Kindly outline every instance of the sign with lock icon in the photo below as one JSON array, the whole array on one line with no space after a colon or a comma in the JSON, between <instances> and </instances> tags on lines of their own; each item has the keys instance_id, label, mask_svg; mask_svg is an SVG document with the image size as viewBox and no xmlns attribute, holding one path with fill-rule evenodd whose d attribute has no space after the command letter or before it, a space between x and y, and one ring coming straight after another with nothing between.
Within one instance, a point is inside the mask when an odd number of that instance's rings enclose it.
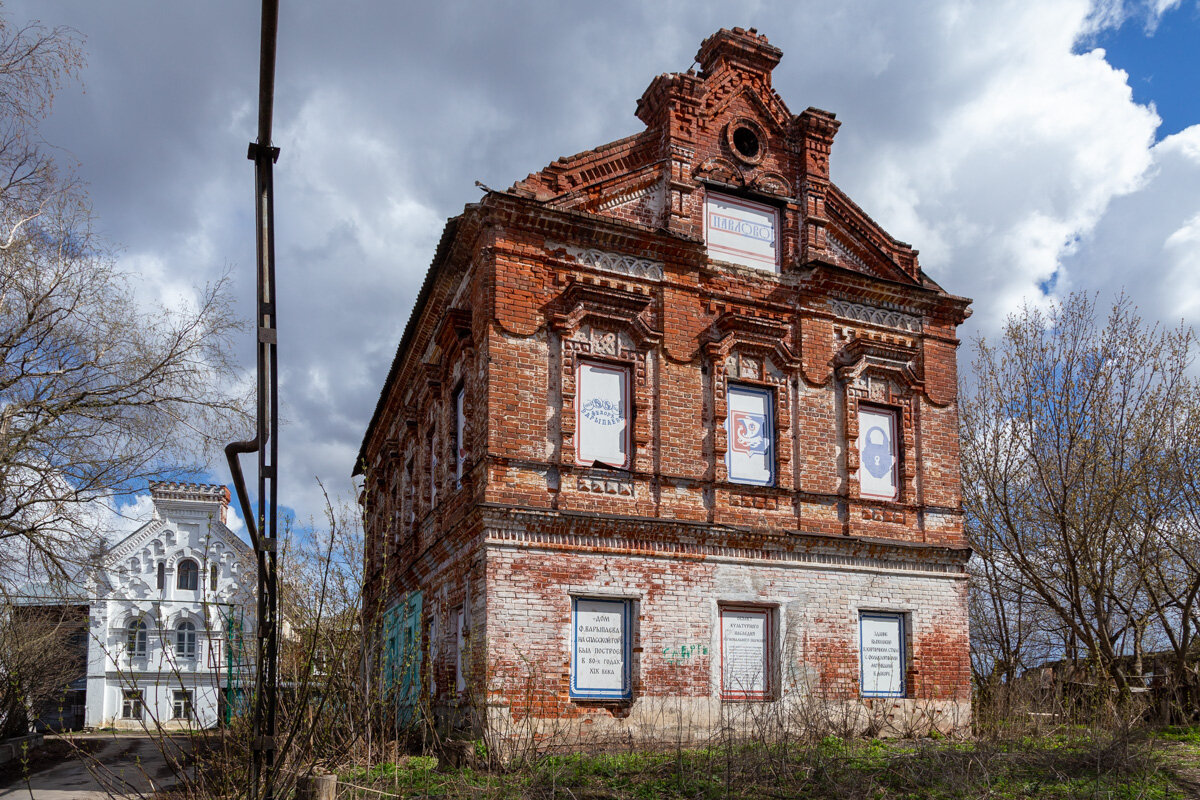
<instances>
[{"instance_id":1,"label":"sign with lock icon","mask_svg":"<svg viewBox=\"0 0 1200 800\"><path fill-rule=\"evenodd\" d=\"M859 425L858 445L860 466L859 471L860 495L891 500L897 498L896 464L897 460L895 428L895 413L878 409L860 408L858 417Z\"/></svg>"}]
</instances>

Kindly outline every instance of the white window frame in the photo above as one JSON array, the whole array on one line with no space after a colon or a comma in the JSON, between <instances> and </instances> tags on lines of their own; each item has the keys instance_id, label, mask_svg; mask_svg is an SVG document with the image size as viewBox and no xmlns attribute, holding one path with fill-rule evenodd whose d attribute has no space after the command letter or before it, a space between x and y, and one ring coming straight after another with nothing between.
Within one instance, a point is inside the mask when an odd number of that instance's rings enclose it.
<instances>
[{"instance_id":1,"label":"white window frame","mask_svg":"<svg viewBox=\"0 0 1200 800\"><path fill-rule=\"evenodd\" d=\"M146 657L148 649L148 627L144 619L139 617L130 621L126 629L126 647L129 657Z\"/></svg>"},{"instance_id":2,"label":"white window frame","mask_svg":"<svg viewBox=\"0 0 1200 800\"><path fill-rule=\"evenodd\" d=\"M178 689L173 690L172 703L172 719L179 720L192 720L194 717L194 710L192 694L192 690L185 690Z\"/></svg>"},{"instance_id":3,"label":"white window frame","mask_svg":"<svg viewBox=\"0 0 1200 800\"><path fill-rule=\"evenodd\" d=\"M190 620L182 620L176 624L174 632L175 636L174 651L177 656L184 659L196 659L198 652L198 634L196 624ZM186 630L183 626L189 626Z\"/></svg>"},{"instance_id":4,"label":"white window frame","mask_svg":"<svg viewBox=\"0 0 1200 800\"><path fill-rule=\"evenodd\" d=\"M609 364L604 362L580 359L576 367L575 437L576 463L587 466L599 461L609 466L627 470L632 462L632 440L631 431L633 423L631 383L632 371L628 366ZM618 464L608 460L609 453L599 452L600 448L590 448L584 437L585 426L582 416L584 412L584 378L585 370L593 370L620 375L623 387L622 396L624 425L622 435L622 444L624 459Z\"/></svg>"},{"instance_id":5,"label":"white window frame","mask_svg":"<svg viewBox=\"0 0 1200 800\"><path fill-rule=\"evenodd\" d=\"M144 713L144 698L142 690L138 689L126 689L122 691L122 719L142 720Z\"/></svg>"},{"instance_id":6,"label":"white window frame","mask_svg":"<svg viewBox=\"0 0 1200 800\"><path fill-rule=\"evenodd\" d=\"M607 597L578 596L572 598L570 642L571 669L570 680L570 698L577 700L628 700L632 698L632 644L633 600ZM610 613L619 615L621 622L622 652L621 687L601 687L587 683L585 670L581 669L578 637L580 633L580 604L588 604L587 611L598 612L606 606Z\"/></svg>"},{"instance_id":7,"label":"white window frame","mask_svg":"<svg viewBox=\"0 0 1200 800\"><path fill-rule=\"evenodd\" d=\"M870 405L860 405L857 410L859 431L858 442L859 467L858 471L859 495L865 498L896 501L900 494L900 461L901 457L898 436L897 413L895 409ZM868 435L875 426L864 423L864 415L886 418L888 422L892 464L891 469L892 484L890 492L873 491L865 487L877 480L868 474L867 463Z\"/></svg>"},{"instance_id":8,"label":"white window frame","mask_svg":"<svg viewBox=\"0 0 1200 800\"><path fill-rule=\"evenodd\" d=\"M776 482L776 454L775 403L774 391L767 388L732 382L727 382L726 387L726 415L725 426L727 434L726 447L726 470L729 482L749 485L774 486ZM736 433L734 423L733 395L740 393L746 395L756 395L765 399L764 425L767 429L764 434L767 440L766 462L768 477L763 480L742 476L735 476L733 461L735 449L734 444Z\"/></svg>"},{"instance_id":9,"label":"white window frame","mask_svg":"<svg viewBox=\"0 0 1200 800\"><path fill-rule=\"evenodd\" d=\"M861 610L859 614L858 626L860 674L860 693L862 697L907 697L907 675L909 664L907 645L907 614L903 612ZM867 659L865 651L864 630L863 622L867 620L895 622L897 629L899 660L899 688L891 690L868 689L867 672Z\"/></svg>"},{"instance_id":10,"label":"white window frame","mask_svg":"<svg viewBox=\"0 0 1200 800\"><path fill-rule=\"evenodd\" d=\"M718 610L718 623L720 666L721 696L723 700L747 701L768 700L773 697L775 682L775 650L774 646L775 628L775 609L766 607L731 604L721 604ZM748 690L743 687L729 686L727 682L728 674L726 655L726 615L758 618L763 621L763 645L761 674L762 688Z\"/></svg>"},{"instance_id":11,"label":"white window frame","mask_svg":"<svg viewBox=\"0 0 1200 800\"><path fill-rule=\"evenodd\" d=\"M704 217L705 244L711 258L766 272L779 274L781 261L781 225L779 208L768 204L756 202L730 195L707 190L705 198ZM720 210L719 205L770 216L772 220L771 224L774 234L774 261L770 262L762 254L740 249L727 244L713 243L710 229L713 213ZM748 224L756 224L749 220L744 220Z\"/></svg>"}]
</instances>

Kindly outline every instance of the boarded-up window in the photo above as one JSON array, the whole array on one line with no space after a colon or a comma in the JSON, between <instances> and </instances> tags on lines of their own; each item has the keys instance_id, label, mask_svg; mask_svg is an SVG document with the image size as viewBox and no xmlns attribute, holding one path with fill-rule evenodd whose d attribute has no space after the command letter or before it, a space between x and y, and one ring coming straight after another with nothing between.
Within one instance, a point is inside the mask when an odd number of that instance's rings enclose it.
<instances>
[{"instance_id":1,"label":"boarded-up window","mask_svg":"<svg viewBox=\"0 0 1200 800\"><path fill-rule=\"evenodd\" d=\"M631 601L618 599L574 598L572 612L572 648L570 693L572 697L587 699L628 699L631 695Z\"/></svg>"},{"instance_id":2,"label":"boarded-up window","mask_svg":"<svg viewBox=\"0 0 1200 800\"><path fill-rule=\"evenodd\" d=\"M616 467L627 467L629 463L629 439L630 419L628 395L628 369L608 366L582 361L578 368L576 410L576 433L578 462L585 465L597 462Z\"/></svg>"},{"instance_id":3,"label":"boarded-up window","mask_svg":"<svg viewBox=\"0 0 1200 800\"><path fill-rule=\"evenodd\" d=\"M779 267L778 232L779 228L779 211L771 206L715 193L708 192L705 205L705 232L707 248L711 258L778 273Z\"/></svg>"},{"instance_id":4,"label":"boarded-up window","mask_svg":"<svg viewBox=\"0 0 1200 800\"><path fill-rule=\"evenodd\" d=\"M455 653L455 691L461 695L466 689L466 678L464 666L464 652L466 645L465 610L462 606L455 610L454 618L456 650Z\"/></svg>"},{"instance_id":5,"label":"boarded-up window","mask_svg":"<svg viewBox=\"0 0 1200 800\"><path fill-rule=\"evenodd\" d=\"M774 418L771 392L768 390L730 384L727 390L727 440L726 463L730 482L760 485L772 485L774 481Z\"/></svg>"},{"instance_id":6,"label":"boarded-up window","mask_svg":"<svg viewBox=\"0 0 1200 800\"><path fill-rule=\"evenodd\" d=\"M897 468L898 456L896 444L895 412L874 408L860 407L858 415L859 429L858 447L860 459L859 478L860 496L892 500L898 498Z\"/></svg>"},{"instance_id":7,"label":"boarded-up window","mask_svg":"<svg viewBox=\"0 0 1200 800\"><path fill-rule=\"evenodd\" d=\"M455 395L455 430L454 443L456 455L455 475L456 479L456 487L461 487L461 482L466 456L465 431L465 413L464 409L465 395L465 388L460 386Z\"/></svg>"},{"instance_id":8,"label":"boarded-up window","mask_svg":"<svg viewBox=\"0 0 1200 800\"><path fill-rule=\"evenodd\" d=\"M860 616L860 651L861 691L863 696L873 696L900 697L905 696L905 674L907 661L904 631L904 613L862 612Z\"/></svg>"},{"instance_id":9,"label":"boarded-up window","mask_svg":"<svg viewBox=\"0 0 1200 800\"><path fill-rule=\"evenodd\" d=\"M767 609L722 608L720 612L721 630L721 657L722 697L729 699L766 699L771 691L771 611Z\"/></svg>"},{"instance_id":10,"label":"boarded-up window","mask_svg":"<svg viewBox=\"0 0 1200 800\"><path fill-rule=\"evenodd\" d=\"M436 445L437 441L436 427L430 433L428 437L429 467L429 496L430 510L436 507L438 501L437 490L437 473L439 460Z\"/></svg>"}]
</instances>

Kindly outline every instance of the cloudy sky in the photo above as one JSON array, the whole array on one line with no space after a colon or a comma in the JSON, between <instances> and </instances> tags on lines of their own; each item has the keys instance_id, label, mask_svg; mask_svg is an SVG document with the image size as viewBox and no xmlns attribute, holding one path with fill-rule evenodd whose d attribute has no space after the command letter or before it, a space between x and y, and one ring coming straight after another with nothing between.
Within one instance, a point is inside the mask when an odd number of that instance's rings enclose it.
<instances>
[{"instance_id":1,"label":"cloudy sky","mask_svg":"<svg viewBox=\"0 0 1200 800\"><path fill-rule=\"evenodd\" d=\"M1073 289L1131 293L1149 319L1200 323L1200 67L1200 5L1197 0L1100 0L761 2L394 2L285 0L281 11L274 143L283 150L275 172L283 428L281 494L302 519L319 513L317 476L336 492L348 492L352 462L444 221L480 196L475 180L501 189L557 158L639 131L634 104L655 74L688 69L702 39L721 27L755 27L785 52L773 82L794 114L811 105L833 111L843 123L831 159L833 179L892 234L920 249L922 266L949 290L976 300L963 340L992 333L1024 298L1038 302ZM176 298L230 268L247 318L253 301L253 168L244 154L255 133L259 23L257 3L247 0L175 2L9 0L2 11L12 20L71 26L84 38L88 62L81 83L62 90L43 136L80 165L102 230L148 297ZM241 356L253 368L252 343L247 333ZM228 482L223 464L214 464L213 481Z\"/></svg>"}]
</instances>

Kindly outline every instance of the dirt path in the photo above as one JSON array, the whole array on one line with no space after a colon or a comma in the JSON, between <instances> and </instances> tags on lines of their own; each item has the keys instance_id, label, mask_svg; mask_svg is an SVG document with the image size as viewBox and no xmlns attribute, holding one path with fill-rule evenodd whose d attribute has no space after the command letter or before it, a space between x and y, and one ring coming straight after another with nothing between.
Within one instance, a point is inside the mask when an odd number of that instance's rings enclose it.
<instances>
[{"instance_id":1,"label":"dirt path","mask_svg":"<svg viewBox=\"0 0 1200 800\"><path fill-rule=\"evenodd\" d=\"M0 800L101 800L107 798L137 798L149 796L155 791L175 783L174 773L164 757L157 740L146 735L114 734L94 734L86 737L95 748L90 755L75 754L50 765L37 764L32 774L0 784ZM173 741L170 746L179 747Z\"/></svg>"}]
</instances>

